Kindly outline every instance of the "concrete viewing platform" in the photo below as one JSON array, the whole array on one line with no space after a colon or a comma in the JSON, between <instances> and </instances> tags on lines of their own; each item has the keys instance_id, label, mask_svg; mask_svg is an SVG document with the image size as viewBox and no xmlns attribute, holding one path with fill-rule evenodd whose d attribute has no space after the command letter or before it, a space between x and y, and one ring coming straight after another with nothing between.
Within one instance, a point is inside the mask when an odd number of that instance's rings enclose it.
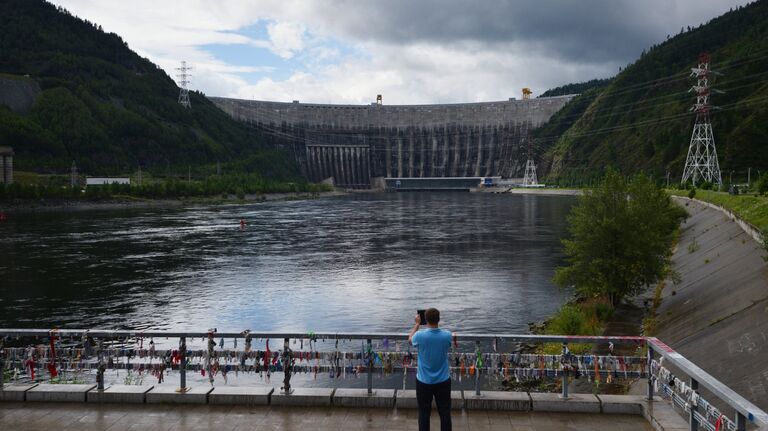
<instances>
[{"instance_id":1,"label":"concrete viewing platform","mask_svg":"<svg viewBox=\"0 0 768 431\"><path fill-rule=\"evenodd\" d=\"M47 429L67 430L178 429L192 430L201 429L303 429L310 424L314 431L337 429L415 429L417 416L415 390L376 389L370 396L365 389L333 388L296 388L289 396L271 387L196 386L182 392L171 386L135 386L113 385L100 392L92 385L65 385L37 384L33 385L7 385L0 393L6 402L0 402L0 429L28 430ZM677 430L686 428L686 421L665 402L656 397L652 403L641 396L574 394L564 399L559 394L491 391L477 395L472 391L452 391L452 412L455 429L506 430L604 429L625 430Z\"/></svg>"},{"instance_id":2,"label":"concrete viewing platform","mask_svg":"<svg viewBox=\"0 0 768 431\"><path fill-rule=\"evenodd\" d=\"M112 431L157 430L178 431L217 430L238 431L253 430L312 431L351 430L417 430L418 414L414 409L323 407L294 407L198 405L170 405L35 403L5 402L0 404L0 429L18 431L47 430L78 431L105 430ZM655 429L641 416L573 413L517 412L461 410L452 412L453 429L460 431L476 430L483 431L509 430L522 431L588 430L649 431ZM432 429L439 429L439 417L434 409L431 420Z\"/></svg>"}]
</instances>

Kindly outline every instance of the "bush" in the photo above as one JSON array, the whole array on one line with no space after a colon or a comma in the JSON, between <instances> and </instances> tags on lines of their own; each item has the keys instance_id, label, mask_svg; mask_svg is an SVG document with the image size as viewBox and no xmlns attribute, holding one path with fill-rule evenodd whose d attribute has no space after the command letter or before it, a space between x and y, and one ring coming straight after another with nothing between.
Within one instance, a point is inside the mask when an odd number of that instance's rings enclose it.
<instances>
[{"instance_id":1,"label":"bush","mask_svg":"<svg viewBox=\"0 0 768 431\"><path fill-rule=\"evenodd\" d=\"M756 186L758 194L762 196L763 195L765 195L768 190L768 173L764 173L766 174L761 175L758 181Z\"/></svg>"},{"instance_id":2,"label":"bush","mask_svg":"<svg viewBox=\"0 0 768 431\"><path fill-rule=\"evenodd\" d=\"M568 304L563 306L560 310L549 323L548 330L551 334L570 335L595 335L589 325L589 315L577 305L573 304Z\"/></svg>"},{"instance_id":3,"label":"bush","mask_svg":"<svg viewBox=\"0 0 768 431\"><path fill-rule=\"evenodd\" d=\"M691 199L693 199L694 198L696 194L696 190L695 188L691 188L688 193L688 197Z\"/></svg>"},{"instance_id":4,"label":"bush","mask_svg":"<svg viewBox=\"0 0 768 431\"><path fill-rule=\"evenodd\" d=\"M606 321L612 317L614 310L610 303L604 302L598 302L593 305L593 311L596 318L602 322Z\"/></svg>"}]
</instances>

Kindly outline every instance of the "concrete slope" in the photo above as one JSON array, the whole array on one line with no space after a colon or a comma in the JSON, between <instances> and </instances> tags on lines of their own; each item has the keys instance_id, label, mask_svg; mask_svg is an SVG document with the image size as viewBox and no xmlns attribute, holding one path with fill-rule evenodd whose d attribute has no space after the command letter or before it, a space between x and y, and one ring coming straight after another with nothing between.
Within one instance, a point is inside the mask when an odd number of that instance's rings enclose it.
<instances>
[{"instance_id":1,"label":"concrete slope","mask_svg":"<svg viewBox=\"0 0 768 431\"><path fill-rule=\"evenodd\" d=\"M768 409L768 266L762 257L768 253L728 215L698 202L679 199L679 203L685 206L691 216L682 226L682 235L673 257L674 269L681 277L681 282L674 284L668 281L658 313L657 336L717 378L763 409Z\"/></svg>"}]
</instances>

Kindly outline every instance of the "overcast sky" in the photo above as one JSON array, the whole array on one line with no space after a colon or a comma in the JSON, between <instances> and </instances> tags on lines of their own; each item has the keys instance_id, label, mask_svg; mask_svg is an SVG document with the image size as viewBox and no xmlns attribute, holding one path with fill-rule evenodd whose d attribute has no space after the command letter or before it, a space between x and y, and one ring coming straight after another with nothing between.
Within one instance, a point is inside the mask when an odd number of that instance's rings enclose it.
<instances>
[{"instance_id":1,"label":"overcast sky","mask_svg":"<svg viewBox=\"0 0 768 431\"><path fill-rule=\"evenodd\" d=\"M521 87L532 87L535 95L558 85L613 76L619 68L636 59L642 50L679 32L682 26L695 26L749 1L741 0L340 0L333 1L287 0L52 0L77 16L102 25L105 31L118 33L134 50L161 66L172 77L181 60L187 60L194 68L191 87L209 95L254 99L324 103L371 103L379 93L386 104L472 102L520 97Z\"/></svg>"}]
</instances>

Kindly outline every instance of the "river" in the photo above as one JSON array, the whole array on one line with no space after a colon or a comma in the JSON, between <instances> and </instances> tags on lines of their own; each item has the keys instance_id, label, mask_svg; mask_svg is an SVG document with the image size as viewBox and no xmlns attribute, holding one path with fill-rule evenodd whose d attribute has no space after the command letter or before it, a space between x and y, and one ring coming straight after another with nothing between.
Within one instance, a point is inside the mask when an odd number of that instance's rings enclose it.
<instances>
[{"instance_id":1,"label":"river","mask_svg":"<svg viewBox=\"0 0 768 431\"><path fill-rule=\"evenodd\" d=\"M324 199L216 206L192 206L184 208L57 212L14 214L0 224L0 319L1 327L61 327L186 329L320 331L404 331L411 326L415 309L435 306L441 310L443 326L466 332L526 332L528 322L541 320L552 314L570 295L551 283L554 268L563 262L560 240L567 232L566 217L575 197L468 193L392 193L384 194L356 194ZM243 231L238 224L241 217L249 222Z\"/></svg>"}]
</instances>

